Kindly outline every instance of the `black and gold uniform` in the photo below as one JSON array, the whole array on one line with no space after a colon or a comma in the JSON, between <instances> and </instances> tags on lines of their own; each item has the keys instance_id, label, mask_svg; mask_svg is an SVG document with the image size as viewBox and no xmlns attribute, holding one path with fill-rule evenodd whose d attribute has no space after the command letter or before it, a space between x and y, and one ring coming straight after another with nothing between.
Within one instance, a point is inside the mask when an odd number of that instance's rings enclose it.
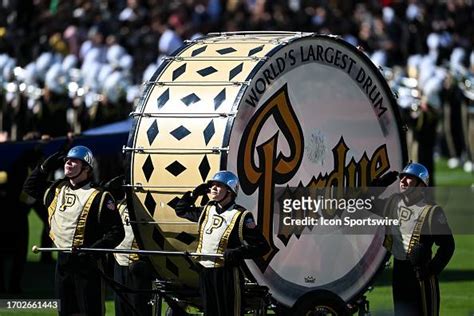
<instances>
[{"instance_id":1,"label":"black and gold uniform","mask_svg":"<svg viewBox=\"0 0 474 316\"><path fill-rule=\"evenodd\" d=\"M201 257L199 262L203 268L200 273L200 289L204 307L205 315L243 315L242 304L242 298L244 279L240 266L242 259L248 259L260 257L268 251L269 247L267 242L255 224L252 214L241 206L235 204L234 199L222 208L217 202L212 201L201 207L194 206L197 197L190 192L186 192L180 200L175 209L178 216L199 223L199 230L198 253L223 254L225 259L217 258Z\"/></svg>"},{"instance_id":2,"label":"black and gold uniform","mask_svg":"<svg viewBox=\"0 0 474 316\"><path fill-rule=\"evenodd\" d=\"M394 258L393 279L393 296L395 315L407 316L412 315L439 315L440 295L439 291L438 276L448 263L453 254L455 246L453 237L444 212L440 206L428 204L420 194L408 197L402 194L396 194L386 201L384 215L399 219L399 227L389 227L384 245L392 254ZM434 255L432 255L433 244L439 247Z\"/></svg>"},{"instance_id":3,"label":"black and gold uniform","mask_svg":"<svg viewBox=\"0 0 474 316\"><path fill-rule=\"evenodd\" d=\"M82 247L97 248L115 248L124 237L124 230L112 196L108 192L96 187L90 182L90 178L75 185L67 178L50 183L47 179L48 173L55 169L45 168L45 163L35 168L24 184L24 191L31 196L38 200L43 200L49 214L50 236L57 248L78 248ZM99 270L101 266L100 256L94 256L83 253L68 253L60 252L56 267L55 291L61 305L59 315L79 314L94 315L103 315L105 311L104 299L105 291ZM74 154L76 149L72 148L70 153Z\"/></svg>"}]
</instances>

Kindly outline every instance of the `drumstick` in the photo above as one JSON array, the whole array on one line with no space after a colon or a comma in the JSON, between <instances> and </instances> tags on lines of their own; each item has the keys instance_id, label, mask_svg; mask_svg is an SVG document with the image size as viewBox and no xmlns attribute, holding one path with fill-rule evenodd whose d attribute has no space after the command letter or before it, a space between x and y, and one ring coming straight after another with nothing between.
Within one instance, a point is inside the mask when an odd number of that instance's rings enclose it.
<instances>
[{"instance_id":1,"label":"drumstick","mask_svg":"<svg viewBox=\"0 0 474 316\"><path fill-rule=\"evenodd\" d=\"M221 258L224 256L221 254L208 254L192 252L178 251L171 251L149 250L127 249L116 249L94 248L42 248L35 245L31 248L33 253L46 252L76 252L99 253L123 253L127 254L150 255L178 256L191 256L204 257L217 258Z\"/></svg>"}]
</instances>

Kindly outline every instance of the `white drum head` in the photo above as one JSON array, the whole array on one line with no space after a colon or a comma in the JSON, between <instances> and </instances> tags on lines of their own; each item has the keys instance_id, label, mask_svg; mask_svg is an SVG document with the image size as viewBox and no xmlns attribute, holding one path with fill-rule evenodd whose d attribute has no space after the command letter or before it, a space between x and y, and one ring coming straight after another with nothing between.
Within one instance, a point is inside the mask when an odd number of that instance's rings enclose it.
<instances>
[{"instance_id":1,"label":"white drum head","mask_svg":"<svg viewBox=\"0 0 474 316\"><path fill-rule=\"evenodd\" d=\"M385 258L385 251L382 246L384 231L380 228L371 235L320 234L316 226L312 230L284 232L274 201L275 187L317 187L326 186L329 178L339 182L337 186L349 186L350 178L354 179L355 186L365 185L380 172L401 169L406 159L405 146L402 140L399 117L395 101L380 72L367 57L345 42L326 36L317 36L293 40L287 45L274 50L268 60L262 64L251 79L251 85L246 88L239 103L238 112L230 133L229 150L227 169L238 173L242 188L239 202L252 210L273 250L260 263L248 262L249 269L259 282L269 286L272 294L278 301L290 306L305 293L319 289L328 289L347 301L356 298L367 286ZM351 161L354 169L349 171ZM365 167L364 172L355 171Z\"/></svg>"}]
</instances>

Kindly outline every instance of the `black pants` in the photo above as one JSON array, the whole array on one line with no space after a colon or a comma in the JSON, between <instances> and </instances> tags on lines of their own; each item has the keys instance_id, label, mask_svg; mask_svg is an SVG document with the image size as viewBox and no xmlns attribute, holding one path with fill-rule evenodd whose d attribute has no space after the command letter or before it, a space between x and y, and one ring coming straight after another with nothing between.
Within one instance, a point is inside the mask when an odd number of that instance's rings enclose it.
<instances>
[{"instance_id":1,"label":"black pants","mask_svg":"<svg viewBox=\"0 0 474 316\"><path fill-rule=\"evenodd\" d=\"M27 212L26 205L1 196L0 199L0 204L4 210L2 218L2 224L0 224L0 293L18 294L22 293L21 284L23 278L24 270L27 258L27 251L29 234Z\"/></svg>"},{"instance_id":2,"label":"black pants","mask_svg":"<svg viewBox=\"0 0 474 316\"><path fill-rule=\"evenodd\" d=\"M151 290L152 286L152 282L151 269L146 261L138 261L133 263L129 266L120 266L116 261L114 267L114 280L119 283L133 290ZM115 316L144 316L152 314L152 307L149 303L151 299L151 293L142 293L144 292L134 293L130 292L128 293L122 292L122 297L116 294L115 295ZM129 304L132 305L133 309L130 308ZM124 300L128 300L128 305Z\"/></svg>"},{"instance_id":3,"label":"black pants","mask_svg":"<svg viewBox=\"0 0 474 316\"><path fill-rule=\"evenodd\" d=\"M64 253L59 253L56 267L55 286L56 296L60 301L60 308L59 315L68 315L75 314L100 316L105 314L105 290L99 270L99 261L88 255L82 256Z\"/></svg>"},{"instance_id":4,"label":"black pants","mask_svg":"<svg viewBox=\"0 0 474 316\"><path fill-rule=\"evenodd\" d=\"M239 267L224 267L222 268L203 268L200 274L200 289L204 307L204 312L206 316L238 316L243 315L242 305L243 283L243 277Z\"/></svg>"},{"instance_id":5,"label":"black pants","mask_svg":"<svg viewBox=\"0 0 474 316\"><path fill-rule=\"evenodd\" d=\"M417 126L415 130L415 137L418 143L418 149L417 154L418 162L424 165L428 170L430 175L429 182L429 186L435 186L434 177L434 167L435 169L434 160L434 148L436 144L437 140L437 134L436 136L438 120L438 115L436 111L430 107L427 112L422 112L419 117L417 122Z\"/></svg>"},{"instance_id":6,"label":"black pants","mask_svg":"<svg viewBox=\"0 0 474 316\"><path fill-rule=\"evenodd\" d=\"M436 276L432 276L424 281L420 282L417 278L413 267L409 261L401 261L394 258L393 281L393 296L395 315L406 316L435 316L439 315L439 309L440 301L438 280Z\"/></svg>"}]
</instances>

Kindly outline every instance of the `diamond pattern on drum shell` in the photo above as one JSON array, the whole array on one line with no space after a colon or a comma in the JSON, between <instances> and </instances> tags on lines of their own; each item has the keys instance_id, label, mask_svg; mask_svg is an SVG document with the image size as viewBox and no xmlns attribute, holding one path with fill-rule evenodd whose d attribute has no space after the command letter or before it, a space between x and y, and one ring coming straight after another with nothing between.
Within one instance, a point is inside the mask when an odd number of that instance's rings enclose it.
<instances>
[{"instance_id":1,"label":"diamond pattern on drum shell","mask_svg":"<svg viewBox=\"0 0 474 316\"><path fill-rule=\"evenodd\" d=\"M200 101L201 99L194 93L192 93L182 98L181 101L187 106L189 106Z\"/></svg>"},{"instance_id":2,"label":"diamond pattern on drum shell","mask_svg":"<svg viewBox=\"0 0 474 316\"><path fill-rule=\"evenodd\" d=\"M204 68L196 72L203 77L205 77L216 72L218 70L211 66Z\"/></svg>"},{"instance_id":3,"label":"diamond pattern on drum shell","mask_svg":"<svg viewBox=\"0 0 474 316\"><path fill-rule=\"evenodd\" d=\"M250 50L248 54L248 56L251 56L263 50L264 46L265 45L261 45L261 46L256 47Z\"/></svg>"},{"instance_id":4,"label":"diamond pattern on drum shell","mask_svg":"<svg viewBox=\"0 0 474 316\"><path fill-rule=\"evenodd\" d=\"M161 109L169 100L169 88L167 88L157 99L157 103L158 109Z\"/></svg>"},{"instance_id":5,"label":"diamond pattern on drum shell","mask_svg":"<svg viewBox=\"0 0 474 316\"><path fill-rule=\"evenodd\" d=\"M196 238L190 234L183 231L184 232L179 233L175 238L176 239L186 244L186 245L190 245L191 243L195 241Z\"/></svg>"},{"instance_id":6,"label":"diamond pattern on drum shell","mask_svg":"<svg viewBox=\"0 0 474 316\"><path fill-rule=\"evenodd\" d=\"M223 55L235 52L237 50L231 47L227 47L229 48L225 48L217 50L215 51L221 55Z\"/></svg>"},{"instance_id":7,"label":"diamond pattern on drum shell","mask_svg":"<svg viewBox=\"0 0 474 316\"><path fill-rule=\"evenodd\" d=\"M200 164L198 168L203 182L205 181L209 173L210 169L210 165L208 161L207 155L205 155Z\"/></svg>"},{"instance_id":8,"label":"diamond pattern on drum shell","mask_svg":"<svg viewBox=\"0 0 474 316\"><path fill-rule=\"evenodd\" d=\"M224 88L214 99L214 107L216 111L226 99L226 89Z\"/></svg>"},{"instance_id":9,"label":"diamond pattern on drum shell","mask_svg":"<svg viewBox=\"0 0 474 316\"><path fill-rule=\"evenodd\" d=\"M149 190L146 195L144 203L148 211L153 217L155 210L157 204L152 195Z\"/></svg>"},{"instance_id":10,"label":"diamond pattern on drum shell","mask_svg":"<svg viewBox=\"0 0 474 316\"><path fill-rule=\"evenodd\" d=\"M157 120L153 120L155 121L151 124L146 133L147 135L148 140L150 145L152 144L159 132L158 126L157 124Z\"/></svg>"},{"instance_id":11,"label":"diamond pattern on drum shell","mask_svg":"<svg viewBox=\"0 0 474 316\"><path fill-rule=\"evenodd\" d=\"M177 176L183 172L185 169L186 171L186 167L185 167L180 163L178 161L174 161L174 162L167 166L165 169L169 172L175 176Z\"/></svg>"},{"instance_id":12,"label":"diamond pattern on drum shell","mask_svg":"<svg viewBox=\"0 0 474 316\"><path fill-rule=\"evenodd\" d=\"M191 56L193 57L198 55L205 51L207 47L207 45L203 46L199 48L192 51Z\"/></svg>"},{"instance_id":13,"label":"diamond pattern on drum shell","mask_svg":"<svg viewBox=\"0 0 474 316\"><path fill-rule=\"evenodd\" d=\"M166 264L165 264L167 269L175 275L177 276L175 277L179 277L179 270L178 266L173 263L169 258L166 258Z\"/></svg>"},{"instance_id":14,"label":"diamond pattern on drum shell","mask_svg":"<svg viewBox=\"0 0 474 316\"><path fill-rule=\"evenodd\" d=\"M229 80L231 80L242 71L243 67L243 63L242 63L238 65L232 69L231 70L229 74Z\"/></svg>"},{"instance_id":15,"label":"diamond pattern on drum shell","mask_svg":"<svg viewBox=\"0 0 474 316\"><path fill-rule=\"evenodd\" d=\"M172 79L173 81L180 77L186 70L186 64L183 64L183 65L174 70L172 75Z\"/></svg>"},{"instance_id":16,"label":"diamond pattern on drum shell","mask_svg":"<svg viewBox=\"0 0 474 316\"><path fill-rule=\"evenodd\" d=\"M151 156L149 154L145 162L142 167L142 169L147 180L148 181L149 181L152 174L154 170L154 168Z\"/></svg>"},{"instance_id":17,"label":"diamond pattern on drum shell","mask_svg":"<svg viewBox=\"0 0 474 316\"><path fill-rule=\"evenodd\" d=\"M175 209L177 204L178 203L180 199L177 197L175 197L166 204L169 206L173 209Z\"/></svg>"},{"instance_id":18,"label":"diamond pattern on drum shell","mask_svg":"<svg viewBox=\"0 0 474 316\"><path fill-rule=\"evenodd\" d=\"M210 122L204 130L203 133L204 138L206 146L208 144L210 140L213 136L215 133L214 121L212 119Z\"/></svg>"},{"instance_id":19,"label":"diamond pattern on drum shell","mask_svg":"<svg viewBox=\"0 0 474 316\"><path fill-rule=\"evenodd\" d=\"M164 249L165 242L165 238L164 237L157 227L154 227L153 229L152 238L158 245L161 249Z\"/></svg>"},{"instance_id":20,"label":"diamond pattern on drum shell","mask_svg":"<svg viewBox=\"0 0 474 316\"><path fill-rule=\"evenodd\" d=\"M170 132L170 134L178 140L178 141L189 135L191 133L187 128L182 125L181 126L177 128Z\"/></svg>"}]
</instances>

